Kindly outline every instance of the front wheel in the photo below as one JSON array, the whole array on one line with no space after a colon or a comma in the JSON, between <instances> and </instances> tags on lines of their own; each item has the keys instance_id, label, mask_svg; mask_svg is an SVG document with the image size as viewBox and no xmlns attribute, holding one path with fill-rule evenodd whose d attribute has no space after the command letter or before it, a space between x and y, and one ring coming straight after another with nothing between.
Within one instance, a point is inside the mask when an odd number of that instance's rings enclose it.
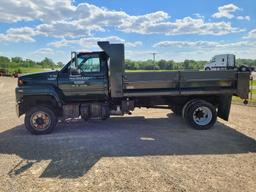
<instances>
[{"instance_id":1,"label":"front wheel","mask_svg":"<svg viewBox=\"0 0 256 192\"><path fill-rule=\"evenodd\" d=\"M44 106L35 106L28 111L25 116L25 125L28 131L34 134L40 135L41 134L48 134L52 132L55 127L57 123L57 118L54 112L51 108Z\"/></svg>"},{"instance_id":2,"label":"front wheel","mask_svg":"<svg viewBox=\"0 0 256 192\"><path fill-rule=\"evenodd\" d=\"M186 117L186 120L190 126L191 125L194 128L200 130L206 130L211 128L215 123L217 119L217 115L215 107L211 104L205 101L203 102L196 102L190 106L185 117Z\"/></svg>"}]
</instances>

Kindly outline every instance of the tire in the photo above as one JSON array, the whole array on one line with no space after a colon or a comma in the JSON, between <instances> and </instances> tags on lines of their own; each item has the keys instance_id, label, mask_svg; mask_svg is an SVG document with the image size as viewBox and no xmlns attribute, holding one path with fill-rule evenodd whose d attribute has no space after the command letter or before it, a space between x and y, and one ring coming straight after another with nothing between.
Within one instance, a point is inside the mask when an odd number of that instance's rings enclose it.
<instances>
[{"instance_id":1,"label":"tire","mask_svg":"<svg viewBox=\"0 0 256 192\"><path fill-rule=\"evenodd\" d=\"M88 105L84 105L82 108L82 110L80 106L80 111L81 117L84 121L88 121L90 118L90 106Z\"/></svg>"},{"instance_id":2,"label":"tire","mask_svg":"<svg viewBox=\"0 0 256 192\"><path fill-rule=\"evenodd\" d=\"M110 110L108 105L102 105L102 107L101 111L102 109L101 114L101 120L107 120L110 116Z\"/></svg>"},{"instance_id":3,"label":"tire","mask_svg":"<svg viewBox=\"0 0 256 192\"><path fill-rule=\"evenodd\" d=\"M207 68L206 66L205 71L210 71L211 70L208 66Z\"/></svg>"},{"instance_id":4,"label":"tire","mask_svg":"<svg viewBox=\"0 0 256 192\"><path fill-rule=\"evenodd\" d=\"M211 104L205 101L200 101L198 102L193 102L187 110L185 116L187 123L195 129L200 130L205 130L209 129L216 123L217 117L217 113L215 107Z\"/></svg>"},{"instance_id":5,"label":"tire","mask_svg":"<svg viewBox=\"0 0 256 192\"><path fill-rule=\"evenodd\" d=\"M187 112L191 105L192 105L197 102L203 102L203 100L197 99L191 99L193 100L189 100L183 107L182 110L182 114L181 114L183 119L186 119Z\"/></svg>"},{"instance_id":6,"label":"tire","mask_svg":"<svg viewBox=\"0 0 256 192\"><path fill-rule=\"evenodd\" d=\"M25 126L30 133L37 135L47 134L51 133L54 129L57 123L58 118L56 116L54 112L50 107L44 106L34 106L36 107L32 107L25 115Z\"/></svg>"},{"instance_id":7,"label":"tire","mask_svg":"<svg viewBox=\"0 0 256 192\"><path fill-rule=\"evenodd\" d=\"M247 66L241 65L238 70L242 72L246 72L251 70L247 67Z\"/></svg>"}]
</instances>

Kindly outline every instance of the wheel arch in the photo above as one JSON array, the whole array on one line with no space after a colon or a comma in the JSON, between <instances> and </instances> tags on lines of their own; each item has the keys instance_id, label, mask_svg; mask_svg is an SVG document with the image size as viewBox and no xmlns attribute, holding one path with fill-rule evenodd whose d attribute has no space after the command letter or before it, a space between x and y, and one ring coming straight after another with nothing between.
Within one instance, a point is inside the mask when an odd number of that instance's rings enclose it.
<instances>
[{"instance_id":1,"label":"wheel arch","mask_svg":"<svg viewBox=\"0 0 256 192\"><path fill-rule=\"evenodd\" d=\"M59 103L57 99L56 101L56 97L50 94L48 95L40 94L38 95L27 95L23 96L22 101L20 104L20 115L24 114L25 113L31 109L32 107L40 105L43 106L47 106L53 109L53 110L58 116L61 115L62 111L61 105Z\"/></svg>"}]
</instances>

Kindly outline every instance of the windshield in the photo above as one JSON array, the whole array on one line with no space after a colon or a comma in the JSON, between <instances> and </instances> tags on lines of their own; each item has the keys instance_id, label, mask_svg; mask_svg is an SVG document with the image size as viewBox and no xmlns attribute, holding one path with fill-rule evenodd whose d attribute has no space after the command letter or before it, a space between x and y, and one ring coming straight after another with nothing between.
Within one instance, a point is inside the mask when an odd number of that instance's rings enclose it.
<instances>
[{"instance_id":1,"label":"windshield","mask_svg":"<svg viewBox=\"0 0 256 192\"><path fill-rule=\"evenodd\" d=\"M215 62L215 58L214 57L210 60L210 64L211 63Z\"/></svg>"}]
</instances>

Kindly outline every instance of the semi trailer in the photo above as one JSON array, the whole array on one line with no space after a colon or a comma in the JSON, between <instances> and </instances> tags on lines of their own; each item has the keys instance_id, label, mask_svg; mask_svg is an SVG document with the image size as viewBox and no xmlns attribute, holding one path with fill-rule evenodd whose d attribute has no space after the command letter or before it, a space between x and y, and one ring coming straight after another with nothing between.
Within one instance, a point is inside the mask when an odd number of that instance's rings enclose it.
<instances>
[{"instance_id":1,"label":"semi trailer","mask_svg":"<svg viewBox=\"0 0 256 192\"><path fill-rule=\"evenodd\" d=\"M102 51L90 52L72 52L70 61L59 71L54 71L24 75L18 78L18 85L16 89L16 109L18 117L25 114L24 122L27 129L33 134L43 134L52 133L59 119L76 118L81 118L85 120L94 119L105 120L111 116L118 115L131 114L136 107L155 108L167 108L172 110L176 114L181 116L190 125L195 129L204 130L211 128L215 124L217 117L227 121L229 116L232 97L233 95L237 96L246 101L248 99L250 72L237 70L217 71L181 71L159 72L125 72L124 44L113 44L107 42L97 42Z\"/></svg>"}]
</instances>

